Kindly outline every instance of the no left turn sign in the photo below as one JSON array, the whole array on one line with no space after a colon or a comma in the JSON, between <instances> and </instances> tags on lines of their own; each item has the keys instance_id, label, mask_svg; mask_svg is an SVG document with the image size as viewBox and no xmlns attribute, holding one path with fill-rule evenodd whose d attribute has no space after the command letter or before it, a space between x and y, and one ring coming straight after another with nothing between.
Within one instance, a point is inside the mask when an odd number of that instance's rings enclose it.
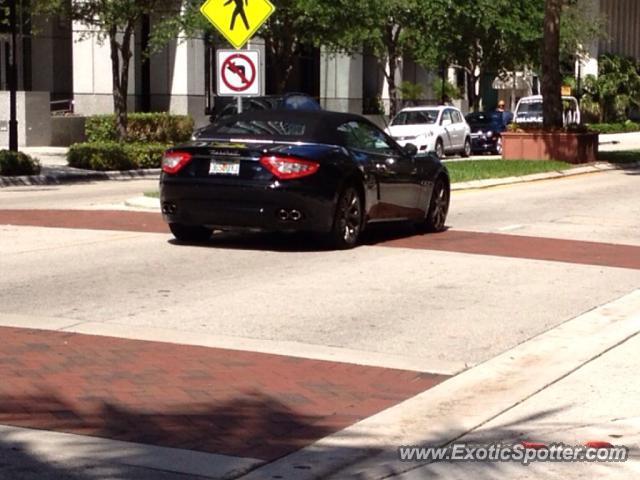
<instances>
[{"instance_id":1,"label":"no left turn sign","mask_svg":"<svg viewBox=\"0 0 640 480\"><path fill-rule=\"evenodd\" d=\"M240 51L228 50L218 50L217 55L217 83L219 96L255 96L260 94L259 55L259 50L244 50Z\"/></svg>"}]
</instances>

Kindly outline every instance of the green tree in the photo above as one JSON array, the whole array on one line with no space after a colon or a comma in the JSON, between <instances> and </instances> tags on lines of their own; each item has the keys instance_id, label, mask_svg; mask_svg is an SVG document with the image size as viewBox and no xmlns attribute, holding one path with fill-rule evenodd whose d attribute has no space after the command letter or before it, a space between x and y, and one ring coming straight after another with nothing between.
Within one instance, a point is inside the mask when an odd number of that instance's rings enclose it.
<instances>
[{"instance_id":1,"label":"green tree","mask_svg":"<svg viewBox=\"0 0 640 480\"><path fill-rule=\"evenodd\" d=\"M80 1L58 0L34 0L32 7L34 13L48 16L61 15L83 24L91 30L87 35L95 34L100 41L108 42L110 48L111 70L113 89L113 103L118 136L122 140L126 137L127 121L127 98L129 82L129 73L132 55L133 38L136 27L143 16L152 14L157 17L174 16L178 14L175 1L169 0L84 0Z\"/></svg>"},{"instance_id":2,"label":"green tree","mask_svg":"<svg viewBox=\"0 0 640 480\"><path fill-rule=\"evenodd\" d=\"M429 38L418 38L414 32L425 19L425 4L431 0L336 0L327 6L328 2L319 2L315 0L304 0L309 13L316 20L318 29L313 42L317 45L323 45L331 50L349 53L365 50L374 54L379 60L389 91L391 116L396 113L400 98L400 92L397 76L403 57L413 56L417 46Z\"/></svg>"},{"instance_id":3,"label":"green tree","mask_svg":"<svg viewBox=\"0 0 640 480\"><path fill-rule=\"evenodd\" d=\"M488 72L500 74L514 71L537 62L542 24L542 14L543 0L524 0L520 2L509 0L477 0L472 7L467 0L432 0L423 2L424 22L413 32L414 38L416 60L425 66L439 68L441 64L453 65L465 71L467 80L466 91L471 107L477 111L479 104L479 97L475 94L480 75Z\"/></svg>"},{"instance_id":4,"label":"green tree","mask_svg":"<svg viewBox=\"0 0 640 480\"><path fill-rule=\"evenodd\" d=\"M599 59L599 73L597 78L593 76L587 76L584 83L584 92L583 103L598 106L597 110L602 116L601 120L608 122L622 121L628 118L631 109L640 108L640 63L634 59L612 55L601 55Z\"/></svg>"}]
</instances>

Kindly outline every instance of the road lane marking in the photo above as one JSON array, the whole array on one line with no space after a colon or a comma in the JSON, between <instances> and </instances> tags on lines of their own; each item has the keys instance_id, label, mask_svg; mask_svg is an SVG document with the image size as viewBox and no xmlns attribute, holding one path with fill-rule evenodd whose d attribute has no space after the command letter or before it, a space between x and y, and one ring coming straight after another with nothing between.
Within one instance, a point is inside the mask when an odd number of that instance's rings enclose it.
<instances>
[{"instance_id":1,"label":"road lane marking","mask_svg":"<svg viewBox=\"0 0 640 480\"><path fill-rule=\"evenodd\" d=\"M53 317L0 313L0 327L8 327L55 331L136 340L161 342L182 345L197 346L280 355L313 360L337 362L365 366L420 372L427 372L445 375L453 375L467 368L466 363L406 356L289 341L255 339L176 330L172 329L122 324L112 321L107 323L89 322Z\"/></svg>"}]
</instances>

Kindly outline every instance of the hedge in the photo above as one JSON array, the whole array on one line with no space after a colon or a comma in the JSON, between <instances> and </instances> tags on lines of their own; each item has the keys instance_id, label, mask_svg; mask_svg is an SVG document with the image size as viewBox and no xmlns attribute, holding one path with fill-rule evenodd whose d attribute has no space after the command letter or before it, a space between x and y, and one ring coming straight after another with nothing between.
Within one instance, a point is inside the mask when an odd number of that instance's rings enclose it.
<instances>
[{"instance_id":1,"label":"hedge","mask_svg":"<svg viewBox=\"0 0 640 480\"><path fill-rule=\"evenodd\" d=\"M635 132L640 131L640 124L632 121L627 121L622 123L597 123L589 124L589 127L594 130L596 130L603 134L616 133L622 133Z\"/></svg>"},{"instance_id":2,"label":"hedge","mask_svg":"<svg viewBox=\"0 0 640 480\"><path fill-rule=\"evenodd\" d=\"M39 174L41 170L41 166L38 160L33 158L28 155L21 152L16 152L8 150L0 150L0 175L5 176L10 176L33 175Z\"/></svg>"},{"instance_id":3,"label":"hedge","mask_svg":"<svg viewBox=\"0 0 640 480\"><path fill-rule=\"evenodd\" d=\"M168 148L168 144L142 144L138 143L124 144L113 142L89 142L71 145L66 158L69 166L83 169L100 171L123 170L130 170L142 168L160 168L164 151Z\"/></svg>"},{"instance_id":4,"label":"hedge","mask_svg":"<svg viewBox=\"0 0 640 480\"><path fill-rule=\"evenodd\" d=\"M127 143L146 142L171 144L188 141L193 133L194 123L190 116L180 115L171 115L167 113L129 113L127 123L127 137L123 140ZM114 115L95 115L87 118L85 125L85 135L88 143L101 142L112 142L118 140L117 132Z\"/></svg>"}]
</instances>

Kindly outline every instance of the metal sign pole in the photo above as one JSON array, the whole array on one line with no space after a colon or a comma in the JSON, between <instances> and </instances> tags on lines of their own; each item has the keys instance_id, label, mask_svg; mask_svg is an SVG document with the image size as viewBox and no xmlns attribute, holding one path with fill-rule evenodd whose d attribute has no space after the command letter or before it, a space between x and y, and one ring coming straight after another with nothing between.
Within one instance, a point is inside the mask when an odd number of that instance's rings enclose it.
<instances>
[{"instance_id":1,"label":"metal sign pole","mask_svg":"<svg viewBox=\"0 0 640 480\"><path fill-rule=\"evenodd\" d=\"M18 151L18 130L16 97L17 87L17 31L16 2L11 0L10 5L10 17L11 39L11 60L9 68L10 104L9 137L9 150L14 151Z\"/></svg>"},{"instance_id":2,"label":"metal sign pole","mask_svg":"<svg viewBox=\"0 0 640 480\"><path fill-rule=\"evenodd\" d=\"M242 97L243 96L238 96L237 99L237 107L238 113L242 113L243 112Z\"/></svg>"},{"instance_id":3,"label":"metal sign pole","mask_svg":"<svg viewBox=\"0 0 640 480\"><path fill-rule=\"evenodd\" d=\"M238 96L237 99L237 111L238 113L242 113L243 112L242 97L243 96ZM246 50L250 50L250 40L247 41L247 46Z\"/></svg>"}]
</instances>

